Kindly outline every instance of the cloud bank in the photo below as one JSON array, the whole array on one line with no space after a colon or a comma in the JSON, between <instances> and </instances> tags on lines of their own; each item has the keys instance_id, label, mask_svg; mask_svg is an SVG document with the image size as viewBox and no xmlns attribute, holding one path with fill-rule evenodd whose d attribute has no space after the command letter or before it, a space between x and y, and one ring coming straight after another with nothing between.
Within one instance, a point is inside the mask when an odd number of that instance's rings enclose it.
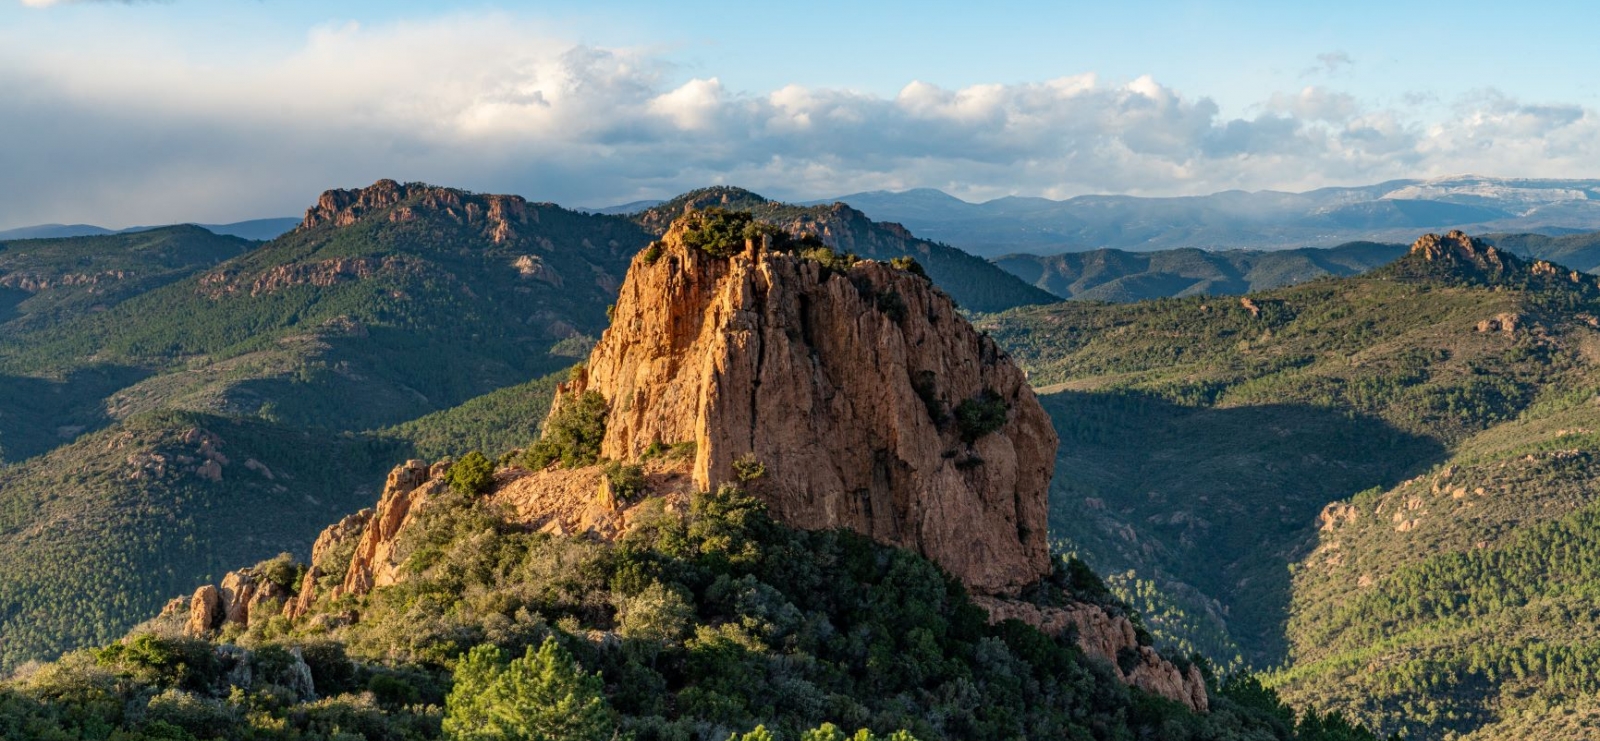
<instances>
[{"instance_id":1,"label":"cloud bank","mask_svg":"<svg viewBox=\"0 0 1600 741\"><path fill-rule=\"evenodd\" d=\"M0 55L0 143L0 226L47 221L90 221L114 225L175 220L217 220L297 213L323 188L366 184L380 177L416 179L590 206L667 195L711 183L735 183L778 197L813 198L879 188L938 187L972 199L1016 193L1063 197L1094 191L1160 195L1203 193L1232 188L1288 190L1465 172L1536 177L1600 174L1600 114L1578 105L1531 105L1488 90L1456 103L1443 120L1425 121L1319 86L1269 96L1247 117L1225 117L1209 98L1152 79L1106 80L1089 73L1032 83L951 88L914 80L893 96L793 85L770 91L730 90L712 75L681 81L668 63L646 51L575 45L511 17L464 18L370 28L350 24L318 28L294 49L221 66L152 50L123 48L97 56L44 50Z\"/></svg>"}]
</instances>

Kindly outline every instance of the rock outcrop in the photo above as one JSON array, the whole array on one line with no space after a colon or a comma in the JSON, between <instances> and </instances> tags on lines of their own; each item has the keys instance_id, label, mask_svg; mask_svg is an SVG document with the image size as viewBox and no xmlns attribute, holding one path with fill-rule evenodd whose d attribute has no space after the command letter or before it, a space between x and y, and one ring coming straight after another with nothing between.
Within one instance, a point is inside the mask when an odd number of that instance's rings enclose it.
<instances>
[{"instance_id":1,"label":"rock outcrop","mask_svg":"<svg viewBox=\"0 0 1600 741\"><path fill-rule=\"evenodd\" d=\"M805 256L751 240L716 255L686 242L682 223L634 260L608 329L583 370L559 389L551 416L593 391L606 399L601 457L641 464L640 474L657 505L684 508L691 494L735 481L765 500L773 517L792 526L811 529L845 528L925 555L964 583L996 621L1014 617L1074 641L1130 684L1205 711L1205 684L1195 666L1178 667L1143 645L1127 616L1095 604L1043 607L1015 597L1050 573L1045 502L1059 441L1022 373L991 339L975 330L914 266L846 261L828 253ZM392 471L376 509L353 515L319 536L307 574L284 612L294 618L310 612L324 577L343 580L326 597L364 594L399 580L401 533L446 487L448 465L410 461ZM485 496L513 522L550 534L616 538L627 532L634 513L648 505L615 496L599 466L573 469L501 470ZM675 453L646 458L666 445Z\"/></svg>"},{"instance_id":2,"label":"rock outcrop","mask_svg":"<svg viewBox=\"0 0 1600 741\"><path fill-rule=\"evenodd\" d=\"M1409 262L1425 266L1434 271L1443 271L1456 280L1488 285L1502 285L1513 288L1565 287L1593 295L1600 286L1600 279L1541 259L1524 259L1482 240L1474 238L1457 229L1444 235L1426 234L1419 238L1399 264Z\"/></svg>"},{"instance_id":3,"label":"rock outcrop","mask_svg":"<svg viewBox=\"0 0 1600 741\"><path fill-rule=\"evenodd\" d=\"M1139 644L1136 631L1130 619L1094 604L1076 604L1065 607L1041 606L1016 600L977 596L974 600L989 612L991 622L1015 619L1034 626L1047 634L1057 636L1070 635L1087 655L1107 663L1121 680L1133 686L1178 701L1199 712L1209 711L1209 703L1204 676L1196 665L1181 668L1163 658L1153 648Z\"/></svg>"},{"instance_id":4,"label":"rock outcrop","mask_svg":"<svg viewBox=\"0 0 1600 741\"><path fill-rule=\"evenodd\" d=\"M1453 230L1444 235L1425 234L1413 244L1409 254L1431 262L1453 262L1469 264L1484 270L1502 271L1517 260L1514 256L1508 263L1508 255L1492 245L1473 238L1458 230Z\"/></svg>"},{"instance_id":5,"label":"rock outcrop","mask_svg":"<svg viewBox=\"0 0 1600 741\"><path fill-rule=\"evenodd\" d=\"M189 600L184 630L188 635L203 636L232 624L248 628L253 617L269 617L282 613L295 596L288 588L270 580L255 567L226 573L219 585L204 585L198 588Z\"/></svg>"},{"instance_id":6,"label":"rock outcrop","mask_svg":"<svg viewBox=\"0 0 1600 741\"><path fill-rule=\"evenodd\" d=\"M884 263L864 261L842 270L749 241L739 253L721 258L685 244L681 222L658 246L635 259L616 305L612 324L592 353L584 374L560 389L557 405L586 391L599 391L609 404L602 455L613 460L636 461L651 443L696 442L693 479L702 490L736 480L735 462L747 458L764 464L765 474L755 489L779 520L803 528L847 528L926 555L980 594L1007 593L1034 582L1049 571L1045 499L1057 448L1057 436L1022 372L992 340L974 330L948 298L924 278ZM983 406L1004 405L993 429L976 429L959 418L977 415Z\"/></svg>"},{"instance_id":7,"label":"rock outcrop","mask_svg":"<svg viewBox=\"0 0 1600 741\"><path fill-rule=\"evenodd\" d=\"M204 585L197 589L189 603L188 614L185 631L188 635L203 636L220 625L223 619L223 607L219 592L215 586Z\"/></svg>"},{"instance_id":8,"label":"rock outcrop","mask_svg":"<svg viewBox=\"0 0 1600 741\"><path fill-rule=\"evenodd\" d=\"M373 588L394 583L399 565L395 558L398 535L411 516L430 496L448 487L440 476L450 463L442 462L431 467L419 460L410 460L390 473L376 510L363 527L339 594L365 594Z\"/></svg>"},{"instance_id":9,"label":"rock outcrop","mask_svg":"<svg viewBox=\"0 0 1600 741\"><path fill-rule=\"evenodd\" d=\"M368 214L397 206L409 200L415 204L393 209L387 218L393 223L417 219L416 208L441 212L468 226L482 226L485 235L496 245L514 238L518 227L537 220L537 214L529 209L527 202L519 196L474 194L459 190L419 184L401 184L391 180L381 180L368 187L352 190L330 190L321 195L317 204L307 210L300 229L307 230L330 224L337 228L351 226Z\"/></svg>"}]
</instances>

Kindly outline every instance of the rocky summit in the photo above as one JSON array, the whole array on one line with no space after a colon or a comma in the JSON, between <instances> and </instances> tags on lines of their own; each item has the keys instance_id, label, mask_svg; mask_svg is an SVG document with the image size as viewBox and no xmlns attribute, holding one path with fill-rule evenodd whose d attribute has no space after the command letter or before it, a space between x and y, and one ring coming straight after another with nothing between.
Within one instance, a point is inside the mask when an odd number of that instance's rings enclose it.
<instances>
[{"instance_id":1,"label":"rocky summit","mask_svg":"<svg viewBox=\"0 0 1600 741\"><path fill-rule=\"evenodd\" d=\"M608 329L585 365L560 387L546 427L547 440L576 407L599 408L598 465L504 466L483 484L483 499L524 529L613 540L626 535L654 500L680 509L693 493L735 485L762 499L776 521L805 530L845 529L926 556L966 586L993 622L1014 619L1074 641L1120 680L1202 711L1209 706L1203 677L1196 666L1175 666L1150 648L1120 608L1105 603L1039 603L1022 596L1051 575L1045 506L1058 439L1020 369L987 336L976 331L912 263L854 260L776 230L706 248L702 220L690 214L633 261ZM410 461L393 472L377 507L334 525L320 538L300 594L284 603L283 614L293 619L310 611L317 582L336 583L326 599L363 595L406 580L400 546L408 527L451 488L452 464ZM200 634L237 619L218 598L235 582L262 580L234 574L218 589L206 586L191 599L190 631ZM632 464L649 499L620 491L610 467Z\"/></svg>"},{"instance_id":2,"label":"rocky summit","mask_svg":"<svg viewBox=\"0 0 1600 741\"><path fill-rule=\"evenodd\" d=\"M990 339L976 332L929 280L882 262L860 261L842 272L796 254L777 252L752 239L742 251L725 258L685 245L681 222L659 247L635 260L616 307L612 324L590 356L586 372L562 388L556 407L586 391L598 391L609 404L601 456L618 461L637 461L652 444L694 443L693 479L702 490L739 480L741 460L762 466L764 473L756 488L780 520L808 529L844 527L926 555L979 593L1011 593L1049 571L1045 496L1054 467L1055 433L1022 373ZM996 414L990 428L976 429L968 419L986 405Z\"/></svg>"}]
</instances>

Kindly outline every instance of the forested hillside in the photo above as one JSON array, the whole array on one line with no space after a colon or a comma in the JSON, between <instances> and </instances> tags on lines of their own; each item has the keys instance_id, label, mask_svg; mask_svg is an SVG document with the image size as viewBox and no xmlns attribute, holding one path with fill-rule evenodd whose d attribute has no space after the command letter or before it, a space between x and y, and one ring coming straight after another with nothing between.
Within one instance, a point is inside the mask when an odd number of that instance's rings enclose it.
<instances>
[{"instance_id":1,"label":"forested hillside","mask_svg":"<svg viewBox=\"0 0 1600 741\"><path fill-rule=\"evenodd\" d=\"M984 324L1029 369L1062 436L1059 482L1052 499L1052 531L1141 607L1158 638L1199 649L1226 665L1234 652L1256 667L1288 666L1270 681L1297 704L1346 710L1387 730L1468 732L1497 722L1519 730L1555 723L1600 673L1590 656L1594 619L1562 595L1590 594L1581 522L1593 498L1589 469L1591 399L1600 385L1597 279L1454 236L1421 241L1408 256L1372 273L1236 298L1171 299L1126 305L1072 303L1006 313ZM1482 738L1510 738L1483 728Z\"/></svg>"},{"instance_id":2,"label":"forested hillside","mask_svg":"<svg viewBox=\"0 0 1600 741\"><path fill-rule=\"evenodd\" d=\"M994 258L994 263L1012 274L1061 298L1118 302L1196 295L1232 295L1280 288L1318 278L1356 275L1389 262L1406 252L1403 245L1355 241L1334 247L1268 251L1254 250L1227 250L1207 251L1194 248L1140 252L1106 249L1050 255L1013 254Z\"/></svg>"},{"instance_id":3,"label":"forested hillside","mask_svg":"<svg viewBox=\"0 0 1600 741\"><path fill-rule=\"evenodd\" d=\"M1373 736L1334 717L1296 715L1250 678L1215 683L1207 714L1126 686L1064 638L1053 639L1016 620L990 625L959 584L923 558L843 531L794 531L770 520L756 498L732 488L696 496L685 510L663 505L619 543L526 531L467 487L432 501L399 542L406 580L367 595L327 596L339 579L300 579L305 567L280 558L247 570L260 585L299 601L297 590L316 590L318 605L292 619L274 614L284 599L252 604L248 619L196 636L177 610L118 642L78 652L0 685L0 732L9 737L141 739L551 738L575 741L615 739L804 739L844 741L838 727L863 729L857 740L1063 738L1289 741L1372 741ZM1032 596L1043 605L1074 599L1108 599L1093 576L1064 564ZM331 551L321 565L350 557Z\"/></svg>"}]
</instances>

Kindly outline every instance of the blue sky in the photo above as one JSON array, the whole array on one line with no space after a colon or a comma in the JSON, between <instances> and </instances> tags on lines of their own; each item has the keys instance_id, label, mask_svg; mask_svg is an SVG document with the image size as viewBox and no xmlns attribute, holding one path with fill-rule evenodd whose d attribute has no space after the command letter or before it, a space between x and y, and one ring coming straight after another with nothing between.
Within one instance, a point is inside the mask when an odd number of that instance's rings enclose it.
<instances>
[{"instance_id":1,"label":"blue sky","mask_svg":"<svg viewBox=\"0 0 1600 741\"><path fill-rule=\"evenodd\" d=\"M1465 172L1507 176L1600 176L1600 47L1587 38L1600 13L1582 3L1402 2L893 2L721 3L699 2L417 2L410 0L173 0L166 2L0 0L0 204L0 227L47 221L87 221L115 226L174 220L218 221L297 212L321 189L392 177L511 192L571 204L601 204L664 195L717 181L741 184L781 198L816 198L875 188L938 187L972 199L1018 194L1064 197L1082 193L1191 194L1232 188L1288 190Z\"/></svg>"}]
</instances>

